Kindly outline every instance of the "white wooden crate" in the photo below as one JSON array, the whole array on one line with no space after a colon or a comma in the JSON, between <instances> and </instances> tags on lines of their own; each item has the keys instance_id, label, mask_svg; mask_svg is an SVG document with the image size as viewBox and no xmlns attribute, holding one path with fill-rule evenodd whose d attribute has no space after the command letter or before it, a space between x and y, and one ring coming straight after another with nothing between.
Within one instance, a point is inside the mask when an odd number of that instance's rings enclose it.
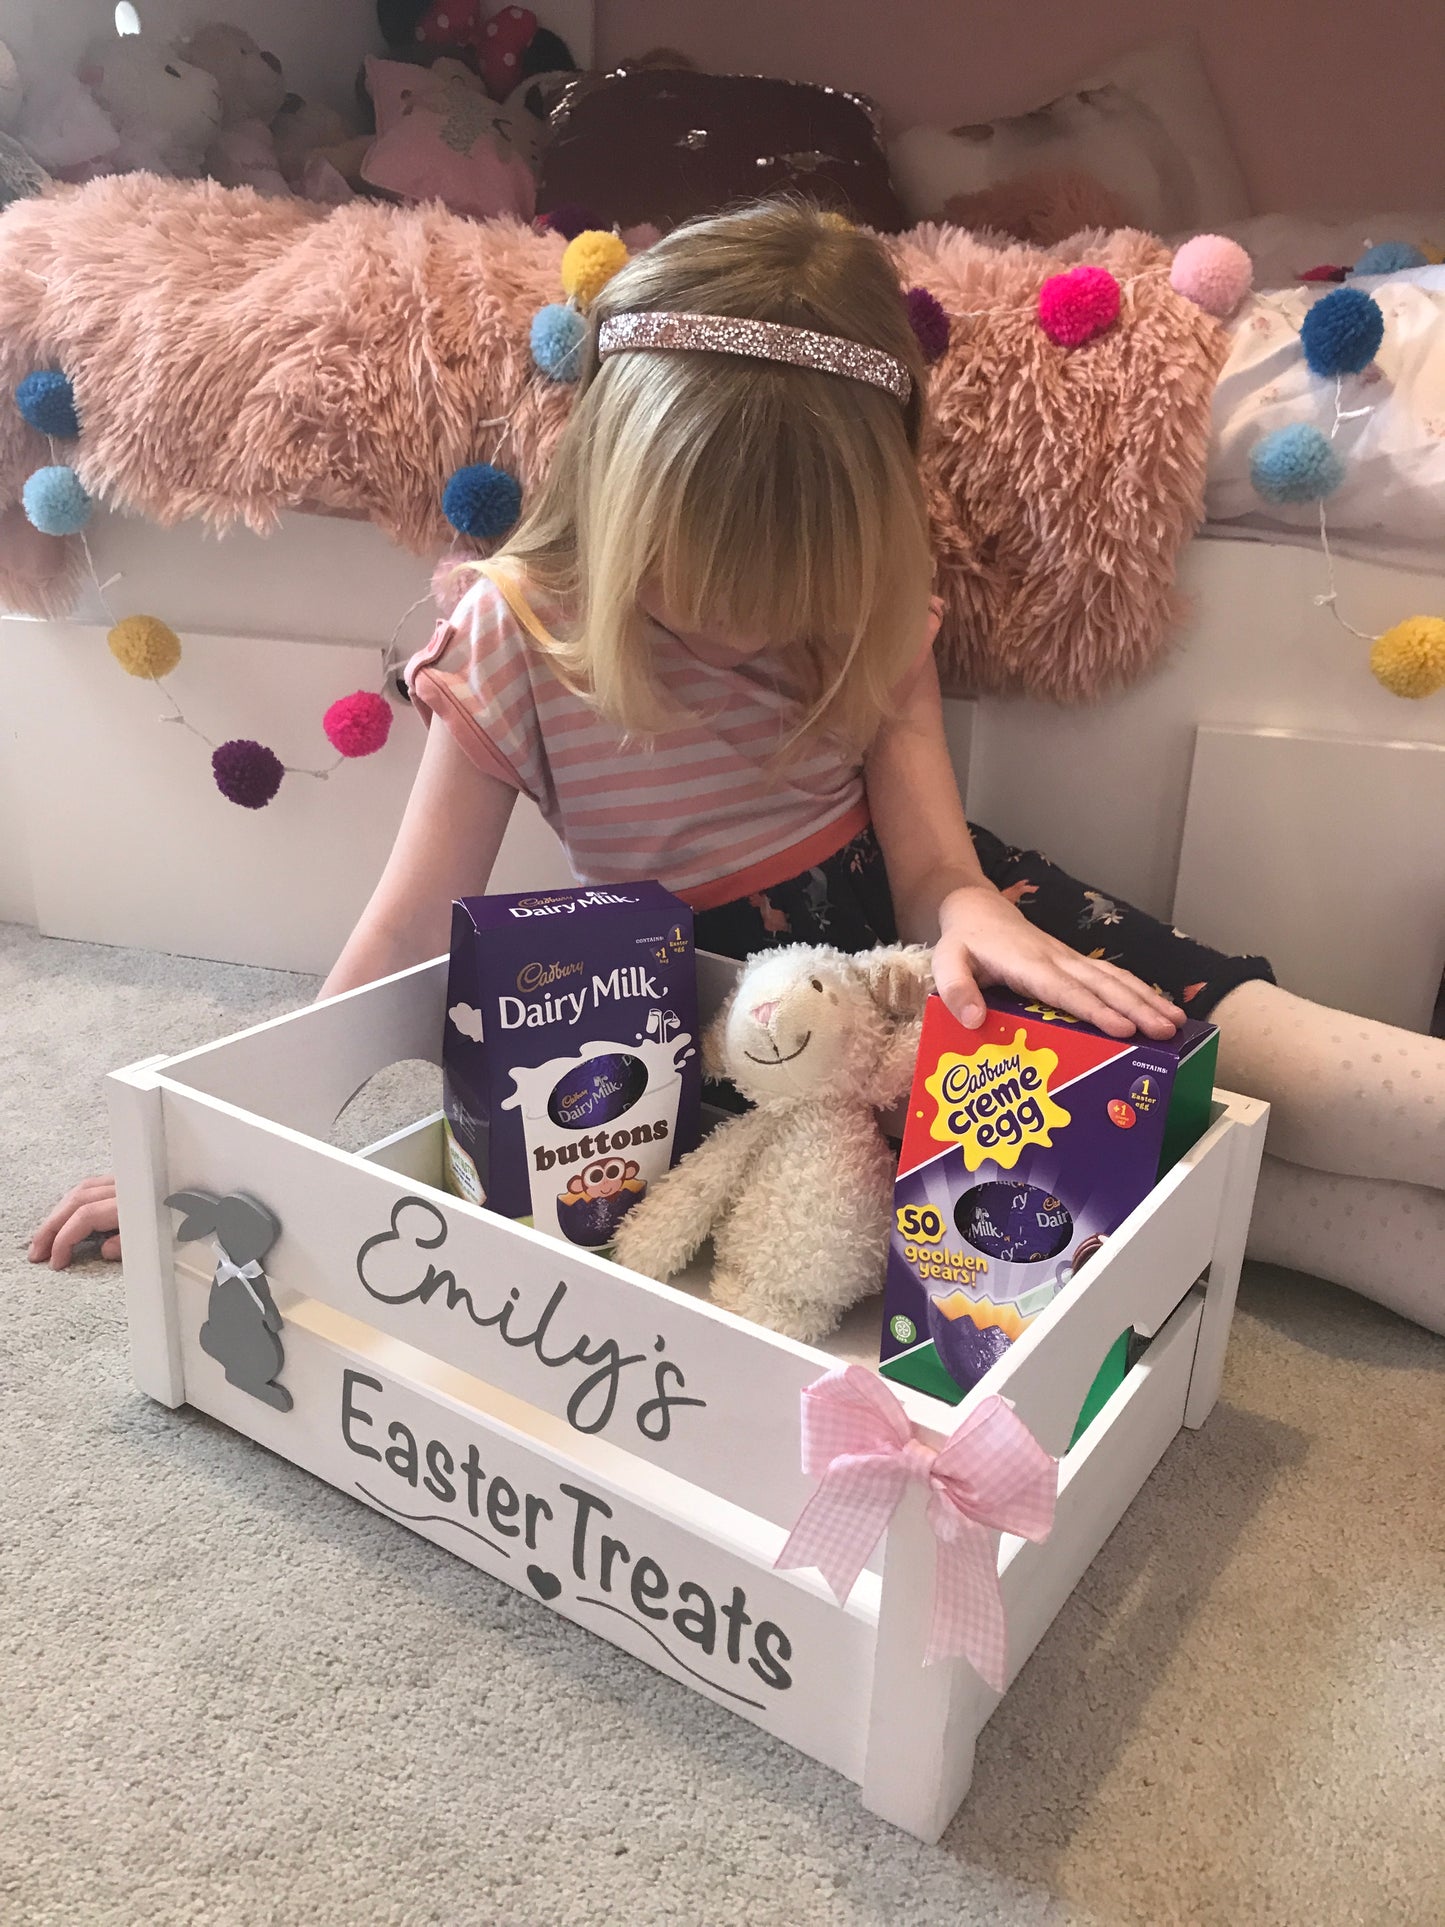
<instances>
[{"instance_id":1,"label":"white wooden crate","mask_svg":"<svg viewBox=\"0 0 1445 1927\"><path fill-rule=\"evenodd\" d=\"M923 1666L934 1554L920 1487L910 1487L876 1555L842 1608L815 1571L774 1572L772 1564L812 1487L800 1471L800 1392L845 1358L876 1361L877 1305L864 1308L828 1350L798 1344L714 1307L699 1283L663 1287L442 1192L439 1119L429 1118L356 1155L323 1141L344 1104L380 1069L406 1058L436 1059L444 1026L445 958L197 1051L115 1072L109 1084L134 1369L140 1388L167 1405L201 1409L858 1782L867 1807L926 1840L937 1839L968 1788L976 1735L999 1701L964 1659ZM1218 1392L1267 1112L1257 1101L1217 1093L1211 1129L959 1407L893 1386L919 1438L936 1449L984 1396L1004 1392L1046 1450L1063 1457L1054 1530L1041 1546L1004 1536L998 1556L1013 1678L1180 1426L1202 1424ZM178 1245L167 1197L181 1189L250 1193L280 1220L264 1270L283 1320L285 1412L232 1385L199 1342L213 1265L210 1242ZM1153 1342L1071 1450L1074 1420L1106 1352L1127 1327ZM722 1000L733 966L699 958L704 1016Z\"/></svg>"}]
</instances>

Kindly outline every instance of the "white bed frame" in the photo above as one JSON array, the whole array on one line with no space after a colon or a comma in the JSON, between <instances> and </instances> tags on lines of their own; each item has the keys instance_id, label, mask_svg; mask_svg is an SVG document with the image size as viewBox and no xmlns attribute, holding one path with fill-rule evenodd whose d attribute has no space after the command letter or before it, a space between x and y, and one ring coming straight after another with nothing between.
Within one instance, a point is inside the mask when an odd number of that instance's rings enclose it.
<instances>
[{"instance_id":1,"label":"white bed frame","mask_svg":"<svg viewBox=\"0 0 1445 1927\"><path fill-rule=\"evenodd\" d=\"M1195 607L1158 674L1092 709L1006 701L948 705L956 760L974 819L1224 947L1266 951L1295 990L1393 1021L1423 1028L1434 1004L1445 948L1445 701L1403 703L1373 683L1364 650L1314 605L1320 558L1300 546L1202 538L1186 551L1181 580ZM351 929L389 849L420 750L421 730L403 713L384 752L321 783L289 777L274 804L258 814L234 809L213 790L204 747L179 730L160 728L156 692L115 669L95 610L65 624L0 623L0 663L8 696L0 739L0 915L60 935L324 973ZM186 642L175 684L190 715L209 732L256 736L296 765L329 759L318 721L331 698L372 681L395 621L426 588L427 568L363 525L295 515L269 540L101 517L92 540L102 578L118 571L116 607L162 614ZM1445 608L1445 579L1346 559L1339 585L1357 626L1383 628L1407 612ZM562 853L528 805L520 807L492 887L502 890L567 881ZM412 616L405 635L418 646L431 626L425 608Z\"/></svg>"},{"instance_id":2,"label":"white bed frame","mask_svg":"<svg viewBox=\"0 0 1445 1927\"><path fill-rule=\"evenodd\" d=\"M322 1141L340 1108L377 1071L398 1059L436 1057L444 1022L446 962L441 960L184 1056L137 1065L109 1079L135 1379L153 1399L206 1412L857 1782L866 1807L929 1842L938 1838L969 1787L976 1736L999 1702L964 1660L922 1666L932 1575L932 1544L915 1487L843 1608L813 1571L775 1573L772 1564L810 1488L799 1468L799 1392L845 1356L876 1362L877 1304L829 1352L797 1344L721 1310L693 1291L661 1286L442 1193L439 1119L429 1118L353 1156ZM1062 1467L1055 1528L1042 1546L1005 1538L998 1549L1012 1680L1180 1427L1202 1425L1218 1394L1267 1114L1260 1103L1217 1092L1211 1128L1123 1225L1081 1281L1065 1290L959 1408L895 1387L919 1438L936 1448L981 1398L1003 1392ZM199 1341L213 1261L210 1244L177 1244L168 1195L192 1188L252 1194L282 1226L264 1269L282 1319L284 1413L230 1382ZM534 1315L562 1285L551 1350L583 1331L649 1361L621 1379L610 1418L588 1433L567 1419L579 1374L471 1319L454 1283L486 1314L516 1293L519 1312ZM1076 1445L1066 1450L1084 1396L1111 1345L1129 1327L1153 1341ZM656 1599L677 1601L683 1580L739 1613L710 1643L688 1643ZM663 1352L703 1404L675 1410L665 1438L646 1436L639 1417ZM717 1008L735 966L700 958L703 1016ZM431 1488L406 1475L406 1437L450 1455L427 1460ZM460 1465L475 1446L477 1510L463 1504ZM446 1288L416 1295L432 1263Z\"/></svg>"}]
</instances>

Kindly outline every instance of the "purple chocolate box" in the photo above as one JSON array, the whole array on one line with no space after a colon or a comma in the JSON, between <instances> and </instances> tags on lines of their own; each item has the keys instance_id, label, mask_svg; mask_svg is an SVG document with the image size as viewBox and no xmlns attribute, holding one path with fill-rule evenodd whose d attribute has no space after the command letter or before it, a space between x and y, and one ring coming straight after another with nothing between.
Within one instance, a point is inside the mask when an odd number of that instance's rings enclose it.
<instances>
[{"instance_id":1,"label":"purple chocolate box","mask_svg":"<svg viewBox=\"0 0 1445 1927\"><path fill-rule=\"evenodd\" d=\"M447 1183L454 1192L583 1247L610 1245L620 1220L660 1174L698 1142L700 1123L697 997L691 911L655 881L634 884L463 899L454 904L443 1057Z\"/></svg>"}]
</instances>

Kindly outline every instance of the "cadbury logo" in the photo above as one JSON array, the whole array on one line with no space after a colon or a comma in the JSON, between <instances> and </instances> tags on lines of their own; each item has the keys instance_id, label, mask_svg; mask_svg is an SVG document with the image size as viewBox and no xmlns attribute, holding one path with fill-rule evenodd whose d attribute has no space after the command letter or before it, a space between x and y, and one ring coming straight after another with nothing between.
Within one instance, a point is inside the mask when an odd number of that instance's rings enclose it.
<instances>
[{"instance_id":1,"label":"cadbury logo","mask_svg":"<svg viewBox=\"0 0 1445 1927\"><path fill-rule=\"evenodd\" d=\"M519 991L544 989L567 977L580 974L586 968L582 960L572 961L530 962L517 973L516 986Z\"/></svg>"}]
</instances>

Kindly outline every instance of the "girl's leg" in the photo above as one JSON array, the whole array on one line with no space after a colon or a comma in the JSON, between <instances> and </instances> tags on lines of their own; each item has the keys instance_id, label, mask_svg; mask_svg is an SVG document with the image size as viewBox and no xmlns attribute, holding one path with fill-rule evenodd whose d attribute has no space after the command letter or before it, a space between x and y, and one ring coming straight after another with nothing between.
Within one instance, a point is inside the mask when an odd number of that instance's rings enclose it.
<instances>
[{"instance_id":1,"label":"girl's leg","mask_svg":"<svg viewBox=\"0 0 1445 1927\"><path fill-rule=\"evenodd\" d=\"M1445 1187L1445 1041L1316 1005L1264 981L1240 984L1221 999L1212 1016L1220 1028L1219 1083L1271 1103L1267 1147L1274 1156L1321 1171L1414 1186Z\"/></svg>"},{"instance_id":2,"label":"girl's leg","mask_svg":"<svg viewBox=\"0 0 1445 1927\"><path fill-rule=\"evenodd\" d=\"M1216 1004L1239 985L1257 979L1272 981L1271 967L1263 956L1238 956L1222 953L1121 900L1084 884L1037 852L1007 845L984 828L971 826L981 865L990 882L1013 901L1030 922L1083 955L1116 964L1166 993L1191 1016L1211 1017Z\"/></svg>"},{"instance_id":3,"label":"girl's leg","mask_svg":"<svg viewBox=\"0 0 1445 1927\"><path fill-rule=\"evenodd\" d=\"M1340 1176L1305 1168L1268 1153L1263 1159L1247 1248L1249 1257L1318 1276L1362 1294L1434 1332L1445 1335L1445 1191L1373 1178Z\"/></svg>"}]
</instances>

